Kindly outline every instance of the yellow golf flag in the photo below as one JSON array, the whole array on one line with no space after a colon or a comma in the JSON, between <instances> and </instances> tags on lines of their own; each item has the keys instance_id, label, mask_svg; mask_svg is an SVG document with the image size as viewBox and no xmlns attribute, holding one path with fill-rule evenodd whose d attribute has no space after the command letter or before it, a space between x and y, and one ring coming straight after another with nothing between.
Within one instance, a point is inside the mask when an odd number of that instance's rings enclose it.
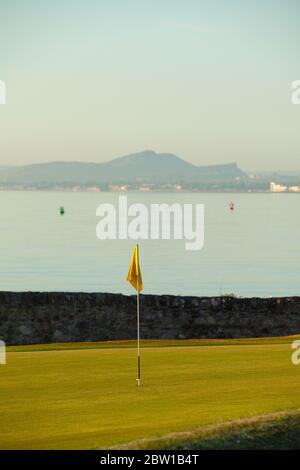
<instances>
[{"instance_id":1,"label":"yellow golf flag","mask_svg":"<svg viewBox=\"0 0 300 470\"><path fill-rule=\"evenodd\" d=\"M135 245L134 252L131 261L127 277L127 281L130 282L133 287L140 293L143 289L143 284L141 272L139 264L139 250L138 245Z\"/></svg>"}]
</instances>

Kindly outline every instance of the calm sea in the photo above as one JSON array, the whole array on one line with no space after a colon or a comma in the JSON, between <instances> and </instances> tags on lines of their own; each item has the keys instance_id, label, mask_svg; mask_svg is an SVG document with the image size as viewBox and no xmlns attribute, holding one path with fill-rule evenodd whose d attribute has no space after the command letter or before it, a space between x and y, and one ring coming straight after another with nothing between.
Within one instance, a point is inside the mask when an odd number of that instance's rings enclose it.
<instances>
[{"instance_id":1,"label":"calm sea","mask_svg":"<svg viewBox=\"0 0 300 470\"><path fill-rule=\"evenodd\" d=\"M300 227L300 194L221 194L195 193L191 194L159 193L132 193L128 195L128 202L155 203L203 203L205 207L205 243L202 251L185 251L184 241L149 240L140 242L140 259L145 288L144 293L195 295L206 295L233 294L245 296L300 295L300 262L299 249ZM2 191L0 195L1 220L0 243L0 290L7 290L111 292L134 293L125 281L134 243L133 241L101 241L96 238L96 208L100 203L107 202L118 204L119 193L26 192ZM235 204L235 210L230 212L227 206L231 199ZM59 213L59 206L64 206L66 212L62 217Z\"/></svg>"}]
</instances>

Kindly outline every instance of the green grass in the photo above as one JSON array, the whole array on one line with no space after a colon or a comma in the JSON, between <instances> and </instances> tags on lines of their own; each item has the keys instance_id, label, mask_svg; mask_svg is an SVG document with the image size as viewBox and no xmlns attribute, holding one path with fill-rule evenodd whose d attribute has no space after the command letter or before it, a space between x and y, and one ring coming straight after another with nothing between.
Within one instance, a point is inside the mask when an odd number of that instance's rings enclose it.
<instances>
[{"instance_id":1,"label":"green grass","mask_svg":"<svg viewBox=\"0 0 300 470\"><path fill-rule=\"evenodd\" d=\"M0 409L0 449L80 449L105 448L140 439L155 439L173 432L181 432L258 415L300 408L300 396L297 391L300 385L300 366L293 366L291 362L291 341L298 337L284 338L244 340L229 340L151 341L145 342L142 352L142 388L136 387L136 353L133 342L45 345L9 348L6 366L0 366L0 388L1 392Z\"/></svg>"},{"instance_id":2,"label":"green grass","mask_svg":"<svg viewBox=\"0 0 300 470\"><path fill-rule=\"evenodd\" d=\"M206 346L239 345L254 345L265 344L269 345L274 344L289 344L294 340L300 339L300 335L295 335L291 336L286 336L258 338L225 339L198 339L176 340L141 340L141 347L145 348L150 347L167 347L190 346ZM22 352L45 351L83 349L96 349L129 348L136 348L136 340L121 340L119 341L91 342L56 343L15 346L6 347L8 352Z\"/></svg>"},{"instance_id":3,"label":"green grass","mask_svg":"<svg viewBox=\"0 0 300 470\"><path fill-rule=\"evenodd\" d=\"M216 425L210 425L187 432L175 433L169 434L161 438L153 439L146 439L125 444L121 446L121 449L157 449L180 450L300 450L300 409L290 412L276 413L240 420L232 421Z\"/></svg>"}]
</instances>

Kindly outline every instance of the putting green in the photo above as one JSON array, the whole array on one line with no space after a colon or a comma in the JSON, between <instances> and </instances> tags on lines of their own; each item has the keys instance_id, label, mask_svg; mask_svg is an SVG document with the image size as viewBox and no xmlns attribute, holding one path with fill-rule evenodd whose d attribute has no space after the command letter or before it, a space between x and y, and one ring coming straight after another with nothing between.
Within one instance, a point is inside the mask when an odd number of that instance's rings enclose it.
<instances>
[{"instance_id":1,"label":"putting green","mask_svg":"<svg viewBox=\"0 0 300 470\"><path fill-rule=\"evenodd\" d=\"M19 349L15 348L7 353L7 364L0 366L0 424L0 449L83 449L102 448L133 440L161 436L170 432L187 430L204 425L268 413L299 408L300 365L296 366L291 363L291 338L280 341L256 340L254 344L246 341L242 344L222 341L222 346L215 342L209 345L200 341L193 343L172 342L172 347L166 342L149 343L142 351L142 387L136 387L136 350L124 343L99 347L74 349L67 345L60 350Z\"/></svg>"}]
</instances>

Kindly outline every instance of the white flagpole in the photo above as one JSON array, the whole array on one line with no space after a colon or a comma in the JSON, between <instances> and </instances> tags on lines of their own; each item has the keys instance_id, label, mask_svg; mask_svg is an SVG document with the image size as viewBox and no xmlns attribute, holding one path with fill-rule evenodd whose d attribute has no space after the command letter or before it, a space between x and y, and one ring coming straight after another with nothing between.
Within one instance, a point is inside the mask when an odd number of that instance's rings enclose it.
<instances>
[{"instance_id":1,"label":"white flagpole","mask_svg":"<svg viewBox=\"0 0 300 470\"><path fill-rule=\"evenodd\" d=\"M139 387L141 384L140 356L140 330L139 311L139 284L137 279L137 340L138 358L138 374L137 383Z\"/></svg>"}]
</instances>

